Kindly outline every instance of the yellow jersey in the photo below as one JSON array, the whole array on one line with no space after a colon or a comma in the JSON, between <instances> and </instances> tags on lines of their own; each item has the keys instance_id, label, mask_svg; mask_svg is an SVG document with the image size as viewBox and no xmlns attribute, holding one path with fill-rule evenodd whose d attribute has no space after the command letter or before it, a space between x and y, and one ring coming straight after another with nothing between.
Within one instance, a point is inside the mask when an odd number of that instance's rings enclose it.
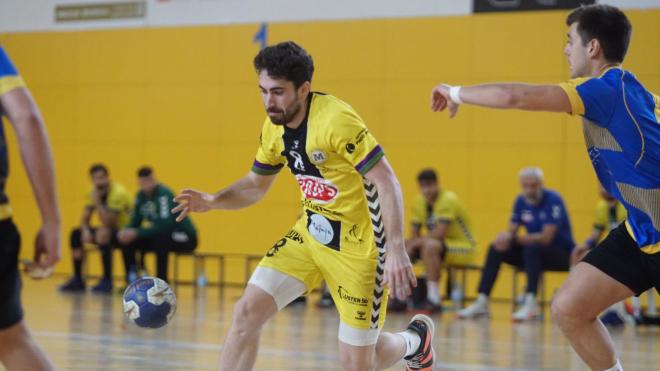
<instances>
[{"instance_id":1,"label":"yellow jersey","mask_svg":"<svg viewBox=\"0 0 660 371\"><path fill-rule=\"evenodd\" d=\"M126 226L130 220L132 205L132 198L128 191L119 183L112 181L110 183L108 192L106 197L104 203L108 209L118 214L117 227L122 228ZM86 198L85 207L90 208L94 208L93 194L94 190L93 187L88 193Z\"/></svg>"},{"instance_id":2,"label":"yellow jersey","mask_svg":"<svg viewBox=\"0 0 660 371\"><path fill-rule=\"evenodd\" d=\"M252 171L261 175L274 175L286 166L296 178L300 188L303 211L299 223L304 223L310 234L320 243L335 250L375 257L374 236L366 198L363 177L385 154L360 117L350 105L331 95L314 92L309 95L306 118L297 129L291 129L283 125L274 125L268 116L263 125L260 141Z\"/></svg>"},{"instance_id":3,"label":"yellow jersey","mask_svg":"<svg viewBox=\"0 0 660 371\"><path fill-rule=\"evenodd\" d=\"M425 228L430 232L439 222L449 223L448 230L445 239L448 244L476 247L476 240L470 219L465 208L456 194L448 190L442 190L438 195L437 199L433 205L429 205L426 201L423 196L419 195L414 203L412 211L412 223Z\"/></svg>"},{"instance_id":4,"label":"yellow jersey","mask_svg":"<svg viewBox=\"0 0 660 371\"><path fill-rule=\"evenodd\" d=\"M607 232L603 234L601 240L605 238L609 232L615 228L624 221L626 220L627 212L624 206L618 201L613 208L606 200L600 200L596 206L594 217L594 228Z\"/></svg>"}]
</instances>

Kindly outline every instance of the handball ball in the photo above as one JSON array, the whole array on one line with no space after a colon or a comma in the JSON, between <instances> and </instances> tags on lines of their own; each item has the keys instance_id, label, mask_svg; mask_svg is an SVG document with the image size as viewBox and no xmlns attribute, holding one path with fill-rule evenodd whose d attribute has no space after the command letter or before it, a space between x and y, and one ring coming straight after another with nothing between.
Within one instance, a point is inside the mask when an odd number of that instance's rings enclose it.
<instances>
[{"instance_id":1,"label":"handball ball","mask_svg":"<svg viewBox=\"0 0 660 371\"><path fill-rule=\"evenodd\" d=\"M132 282L126 289L123 295L123 306L126 317L138 326L145 328L160 328L167 324L172 318L176 310L176 298L174 293L167 283L161 279L153 277L143 277Z\"/></svg>"}]
</instances>

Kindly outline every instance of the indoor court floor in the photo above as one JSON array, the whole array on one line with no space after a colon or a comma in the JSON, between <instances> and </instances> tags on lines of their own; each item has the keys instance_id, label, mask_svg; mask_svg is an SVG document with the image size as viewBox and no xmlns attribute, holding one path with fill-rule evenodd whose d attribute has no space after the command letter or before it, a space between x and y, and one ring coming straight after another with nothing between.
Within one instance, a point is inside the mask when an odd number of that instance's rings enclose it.
<instances>
[{"instance_id":1,"label":"indoor court floor","mask_svg":"<svg viewBox=\"0 0 660 371\"><path fill-rule=\"evenodd\" d=\"M172 323L160 330L144 330L128 324L123 317L121 295L99 296L89 293L77 295L57 293L57 285L65 280L61 276L43 281L24 279L23 298L27 320L37 340L45 349L60 370L216 370L220 349L231 320L232 305L242 291L236 288L225 289L222 299L218 288L195 289L190 286L177 287L178 309ZM437 370L586 370L559 331L547 318L542 322L514 324L509 319L511 309L508 303L493 304L493 319L457 320L451 311L436 317L435 347L438 357ZM310 303L286 308L264 328L256 370L339 370L336 334L339 321L334 309L317 309L312 303L318 298L314 295ZM628 328L612 333L626 370L660 370L660 328ZM399 331L405 327L410 314L390 314L386 326L386 330ZM390 369L403 370L403 363Z\"/></svg>"}]
</instances>

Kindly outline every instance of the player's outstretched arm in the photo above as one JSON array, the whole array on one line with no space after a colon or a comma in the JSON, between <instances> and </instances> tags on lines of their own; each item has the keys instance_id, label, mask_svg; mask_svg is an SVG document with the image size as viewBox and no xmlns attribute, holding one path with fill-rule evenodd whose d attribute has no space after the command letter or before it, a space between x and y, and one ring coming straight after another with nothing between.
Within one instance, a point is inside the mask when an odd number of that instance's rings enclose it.
<instances>
[{"instance_id":1,"label":"player's outstretched arm","mask_svg":"<svg viewBox=\"0 0 660 371\"><path fill-rule=\"evenodd\" d=\"M570 113L572 108L567 93L558 85L535 85L516 83L497 83L462 87L443 84L437 86L432 90L431 101L431 108L434 112L449 111L450 117L454 117L460 104L469 104L491 108L508 109L516 109L536 111L562 112Z\"/></svg>"},{"instance_id":2,"label":"player's outstretched arm","mask_svg":"<svg viewBox=\"0 0 660 371\"><path fill-rule=\"evenodd\" d=\"M4 94L0 97L0 101L16 133L24 166L31 183L32 187L42 219L42 225L35 249L35 263L44 268L52 267L61 257L61 242L60 235L61 219L56 190L53 158L44 123L37 107L28 90L22 86Z\"/></svg>"},{"instance_id":3,"label":"player's outstretched arm","mask_svg":"<svg viewBox=\"0 0 660 371\"><path fill-rule=\"evenodd\" d=\"M261 200L273 183L276 175L261 175L252 172L235 182L230 186L214 194L207 193L191 189L185 189L173 199L178 205L172 209L172 213L179 213L177 221L181 221L191 212L204 212L214 209L227 209L231 210L245 208Z\"/></svg>"},{"instance_id":4,"label":"player's outstretched arm","mask_svg":"<svg viewBox=\"0 0 660 371\"><path fill-rule=\"evenodd\" d=\"M385 282L396 297L403 300L410 295L412 287L416 286L416 280L411 263L406 251L405 246L403 227L403 201L400 185L387 159L383 157L365 176L371 183L375 184L378 191L387 240L387 251L385 267Z\"/></svg>"}]
</instances>

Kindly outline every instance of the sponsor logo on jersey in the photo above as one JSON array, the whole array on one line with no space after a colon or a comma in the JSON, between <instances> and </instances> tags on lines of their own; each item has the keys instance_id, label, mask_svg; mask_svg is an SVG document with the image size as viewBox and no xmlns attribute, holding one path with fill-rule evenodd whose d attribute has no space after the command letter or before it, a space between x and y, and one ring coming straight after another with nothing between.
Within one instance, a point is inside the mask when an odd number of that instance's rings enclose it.
<instances>
[{"instance_id":1,"label":"sponsor logo on jersey","mask_svg":"<svg viewBox=\"0 0 660 371\"><path fill-rule=\"evenodd\" d=\"M310 161L314 164L316 165L320 165L326 162L327 158L327 156L325 152L321 150L314 150L312 153Z\"/></svg>"},{"instance_id":2,"label":"sponsor logo on jersey","mask_svg":"<svg viewBox=\"0 0 660 371\"><path fill-rule=\"evenodd\" d=\"M296 177L300 188L306 199L308 199L324 204L332 201L338 196L338 188L331 182L325 179L312 176L302 175L297 175Z\"/></svg>"},{"instance_id":3,"label":"sponsor logo on jersey","mask_svg":"<svg viewBox=\"0 0 660 371\"><path fill-rule=\"evenodd\" d=\"M316 240L322 244L327 245L333 241L335 234L331 224L326 218L319 214L311 214L309 220L308 231Z\"/></svg>"}]
</instances>

